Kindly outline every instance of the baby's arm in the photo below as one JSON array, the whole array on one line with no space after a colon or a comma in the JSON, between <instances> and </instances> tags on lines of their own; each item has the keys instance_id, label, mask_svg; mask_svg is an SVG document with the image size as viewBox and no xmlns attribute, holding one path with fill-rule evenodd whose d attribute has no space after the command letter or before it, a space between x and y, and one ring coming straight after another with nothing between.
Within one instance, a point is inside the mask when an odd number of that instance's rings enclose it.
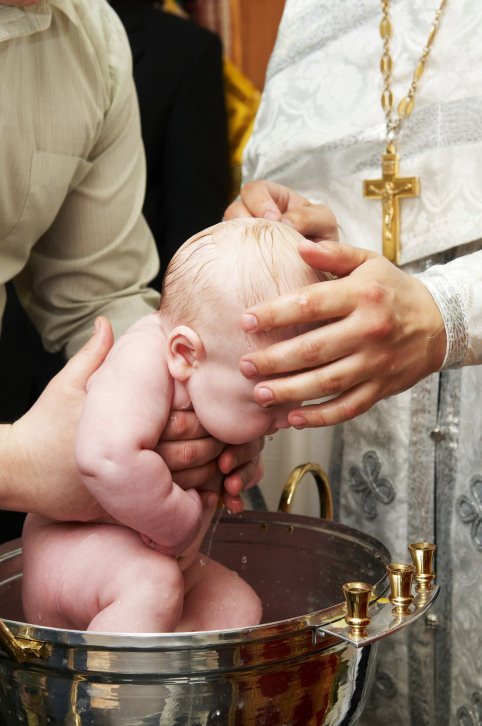
<instances>
[{"instance_id":1,"label":"baby's arm","mask_svg":"<svg viewBox=\"0 0 482 726\"><path fill-rule=\"evenodd\" d=\"M174 384L167 370L165 340L158 314L154 313L139 320L117 341L103 364L88 381L86 401L79 426L76 444L77 463L84 482L108 513L122 523L142 533L154 541L165 554L177 555L185 549L197 534L201 521L202 506L200 496L195 489L184 490L173 482L169 469L155 449L169 416Z\"/></svg>"}]
</instances>

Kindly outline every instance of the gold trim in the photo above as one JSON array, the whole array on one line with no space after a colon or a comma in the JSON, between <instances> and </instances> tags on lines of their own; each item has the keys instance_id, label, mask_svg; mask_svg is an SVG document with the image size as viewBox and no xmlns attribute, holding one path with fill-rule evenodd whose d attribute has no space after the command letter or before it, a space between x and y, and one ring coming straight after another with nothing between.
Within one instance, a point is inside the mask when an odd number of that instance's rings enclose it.
<instances>
[{"instance_id":1,"label":"gold trim","mask_svg":"<svg viewBox=\"0 0 482 726\"><path fill-rule=\"evenodd\" d=\"M314 463L309 462L295 467L287 479L283 488L278 506L278 512L289 512L291 507L292 501L298 485L306 473L311 473L316 483L318 491L320 506L320 517L329 520L333 519L333 506L330 485L326 474L322 467Z\"/></svg>"},{"instance_id":2,"label":"gold trim","mask_svg":"<svg viewBox=\"0 0 482 726\"><path fill-rule=\"evenodd\" d=\"M5 652L17 663L23 663L28 659L33 657L39 659L46 659L50 654L51 648L46 642L20 637L15 637L8 627L0 619L0 645Z\"/></svg>"}]
</instances>

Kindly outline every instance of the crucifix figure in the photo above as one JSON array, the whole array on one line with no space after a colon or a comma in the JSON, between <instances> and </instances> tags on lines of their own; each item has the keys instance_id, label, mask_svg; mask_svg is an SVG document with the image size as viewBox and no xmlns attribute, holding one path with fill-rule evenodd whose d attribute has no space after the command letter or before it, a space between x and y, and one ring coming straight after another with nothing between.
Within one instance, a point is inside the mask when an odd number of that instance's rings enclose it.
<instances>
[{"instance_id":1,"label":"crucifix figure","mask_svg":"<svg viewBox=\"0 0 482 726\"><path fill-rule=\"evenodd\" d=\"M399 157L391 143L387 148L387 153L382 156L382 179L364 180L364 198L382 199L382 229L383 255L395 264L399 265L400 249L400 219L399 198L404 197L411 197L418 196L420 192L420 186L418 177L399 177Z\"/></svg>"}]
</instances>

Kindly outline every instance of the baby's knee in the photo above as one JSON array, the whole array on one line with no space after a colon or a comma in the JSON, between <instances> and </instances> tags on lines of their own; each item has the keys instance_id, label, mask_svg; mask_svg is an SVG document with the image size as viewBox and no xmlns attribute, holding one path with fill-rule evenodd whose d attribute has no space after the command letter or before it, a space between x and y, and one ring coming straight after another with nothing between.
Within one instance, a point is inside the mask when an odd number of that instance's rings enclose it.
<instances>
[{"instance_id":1,"label":"baby's knee","mask_svg":"<svg viewBox=\"0 0 482 726\"><path fill-rule=\"evenodd\" d=\"M182 572L177 561L174 557L166 556L156 552L155 560L152 564L152 566L148 568L150 581L157 587L173 593L179 593L183 598L184 588L184 580Z\"/></svg>"},{"instance_id":2,"label":"baby's knee","mask_svg":"<svg viewBox=\"0 0 482 726\"><path fill-rule=\"evenodd\" d=\"M263 614L263 608L261 599L252 587L243 579L234 573L233 588L233 610L231 614L233 620L237 622L239 627L244 627L256 625L261 622Z\"/></svg>"},{"instance_id":3,"label":"baby's knee","mask_svg":"<svg viewBox=\"0 0 482 726\"><path fill-rule=\"evenodd\" d=\"M202 556L203 567L196 563L185 573L186 589L183 617L179 630L201 630L224 629L247 627L258 625L262 618L262 602L254 590L239 574L208 558Z\"/></svg>"},{"instance_id":4,"label":"baby's knee","mask_svg":"<svg viewBox=\"0 0 482 726\"><path fill-rule=\"evenodd\" d=\"M144 601L165 603L169 600L173 603L182 603L184 595L184 579L179 566L175 559L145 547L143 559L133 563L128 576L124 579L125 587L138 594L139 599Z\"/></svg>"}]
</instances>

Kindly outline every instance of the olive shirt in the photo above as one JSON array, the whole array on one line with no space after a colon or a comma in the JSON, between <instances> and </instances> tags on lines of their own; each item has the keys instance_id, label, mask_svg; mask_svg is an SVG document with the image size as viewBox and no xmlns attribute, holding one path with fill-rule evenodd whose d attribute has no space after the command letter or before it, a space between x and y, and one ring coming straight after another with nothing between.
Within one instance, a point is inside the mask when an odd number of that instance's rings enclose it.
<instances>
[{"instance_id":1,"label":"olive shirt","mask_svg":"<svg viewBox=\"0 0 482 726\"><path fill-rule=\"evenodd\" d=\"M92 333L94 318L101 313L110 320L116 333L122 332L131 322L158 306L159 294L145 287L158 271L158 257L153 238L141 213L145 187L145 166L137 102L133 81L129 44L119 19L104 0L42 0L36 5L22 9L0 5L0 126L1 130L0 221L0 317L5 307L5 282L13 278L20 299L41 335L45 347L51 351L63 349L70 357Z\"/></svg>"}]
</instances>

